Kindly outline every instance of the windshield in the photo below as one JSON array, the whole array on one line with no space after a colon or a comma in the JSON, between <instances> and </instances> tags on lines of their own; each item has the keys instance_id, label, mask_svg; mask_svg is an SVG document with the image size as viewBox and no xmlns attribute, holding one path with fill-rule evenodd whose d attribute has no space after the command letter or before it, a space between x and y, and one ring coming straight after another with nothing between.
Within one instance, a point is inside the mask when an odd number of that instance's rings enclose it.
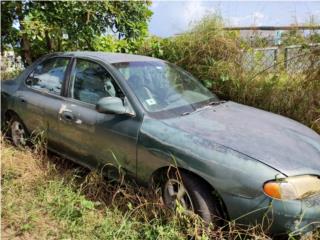
<instances>
[{"instance_id":1,"label":"windshield","mask_svg":"<svg viewBox=\"0 0 320 240\"><path fill-rule=\"evenodd\" d=\"M196 79L190 74L175 65L169 63L157 61L149 61L145 62L133 62L117 63L113 64L119 71L127 81L130 87L146 110L149 112L157 112L169 110L185 108L183 111L191 111L196 109L199 105L208 103L212 101L218 101L217 97L207 89Z\"/></svg>"}]
</instances>

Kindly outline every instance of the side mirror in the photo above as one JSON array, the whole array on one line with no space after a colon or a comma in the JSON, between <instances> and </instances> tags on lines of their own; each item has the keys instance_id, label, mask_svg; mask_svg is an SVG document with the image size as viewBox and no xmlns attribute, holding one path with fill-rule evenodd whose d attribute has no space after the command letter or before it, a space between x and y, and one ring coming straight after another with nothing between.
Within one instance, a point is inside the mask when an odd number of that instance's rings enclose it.
<instances>
[{"instance_id":1,"label":"side mirror","mask_svg":"<svg viewBox=\"0 0 320 240\"><path fill-rule=\"evenodd\" d=\"M102 98L97 102L96 107L97 111L101 113L108 113L121 114L125 114L132 115L123 104L123 102L120 98L116 97L106 97Z\"/></svg>"}]
</instances>

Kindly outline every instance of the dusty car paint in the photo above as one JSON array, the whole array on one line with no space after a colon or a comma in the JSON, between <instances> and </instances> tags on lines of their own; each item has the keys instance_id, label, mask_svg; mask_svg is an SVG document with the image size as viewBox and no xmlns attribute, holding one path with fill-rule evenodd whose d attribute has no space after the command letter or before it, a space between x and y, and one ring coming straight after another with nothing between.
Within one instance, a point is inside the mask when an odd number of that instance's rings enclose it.
<instances>
[{"instance_id":1,"label":"dusty car paint","mask_svg":"<svg viewBox=\"0 0 320 240\"><path fill-rule=\"evenodd\" d=\"M315 174L319 174L320 164L319 158L320 146L319 135L308 128L292 120L260 110L232 102L228 102L217 106L208 107L191 114L183 117L165 120L164 122L174 128L178 129L182 132L186 132L192 135L200 136L210 142L214 142L240 152L277 169L286 175Z\"/></svg>"},{"instance_id":2,"label":"dusty car paint","mask_svg":"<svg viewBox=\"0 0 320 240\"><path fill-rule=\"evenodd\" d=\"M141 56L85 52L75 52L49 55L39 60L13 81L2 81L2 105L1 114L3 118L8 111L14 111L24 122L30 132L36 130L45 130L49 141L49 149L91 168L102 168L109 165L121 167L140 182L146 184L152 182L152 178L164 168L173 165L190 172L208 182L218 193L226 206L229 217L241 223L250 223L261 222L264 216L273 213L276 217L272 227L274 232L284 232L294 229L303 213L302 226L320 219L320 193L312 199L283 201L273 199L264 194L262 186L264 182L273 179L305 174L320 175L320 136L308 128L292 120L260 110L232 102L200 108L196 111L182 115L158 118L146 113L119 72L110 63L128 61L155 61L156 59ZM73 68L74 58L90 59L104 66L117 81L120 87L127 97L134 111L134 116L98 113L93 105L71 99L68 90L70 86L69 76ZM65 79L61 96L35 90L25 86L24 81L36 65L43 60L55 56L71 58ZM75 117L74 121L70 122L65 118L68 114L66 110L71 110Z\"/></svg>"}]
</instances>

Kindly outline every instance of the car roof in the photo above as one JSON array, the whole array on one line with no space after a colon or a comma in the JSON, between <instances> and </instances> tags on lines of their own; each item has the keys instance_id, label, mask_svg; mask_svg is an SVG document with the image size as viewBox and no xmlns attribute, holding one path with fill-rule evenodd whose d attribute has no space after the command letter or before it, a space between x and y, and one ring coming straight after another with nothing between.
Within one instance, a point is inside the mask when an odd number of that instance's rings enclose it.
<instances>
[{"instance_id":1,"label":"car roof","mask_svg":"<svg viewBox=\"0 0 320 240\"><path fill-rule=\"evenodd\" d=\"M53 55L64 56L69 56L71 55L75 57L91 57L99 59L105 62L112 63L126 62L149 61L162 61L162 60L155 58L139 55L132 54L116 53L103 52L85 51L75 51L73 52L54 53Z\"/></svg>"}]
</instances>

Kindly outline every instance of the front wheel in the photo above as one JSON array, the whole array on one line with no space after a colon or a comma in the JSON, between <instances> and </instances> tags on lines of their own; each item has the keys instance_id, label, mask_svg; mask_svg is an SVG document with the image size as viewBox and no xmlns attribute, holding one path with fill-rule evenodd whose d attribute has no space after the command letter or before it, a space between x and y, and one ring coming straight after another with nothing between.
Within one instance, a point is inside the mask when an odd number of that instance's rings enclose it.
<instances>
[{"instance_id":1,"label":"front wheel","mask_svg":"<svg viewBox=\"0 0 320 240\"><path fill-rule=\"evenodd\" d=\"M219 200L213 193L211 188L202 180L190 174L184 172L180 172L180 173L176 171L168 177L163 186L163 196L164 202L169 208L175 209L178 203L185 208L186 213L191 212L198 214L205 222L210 223L221 224L223 221L224 213L223 215L221 204Z\"/></svg>"}]
</instances>

